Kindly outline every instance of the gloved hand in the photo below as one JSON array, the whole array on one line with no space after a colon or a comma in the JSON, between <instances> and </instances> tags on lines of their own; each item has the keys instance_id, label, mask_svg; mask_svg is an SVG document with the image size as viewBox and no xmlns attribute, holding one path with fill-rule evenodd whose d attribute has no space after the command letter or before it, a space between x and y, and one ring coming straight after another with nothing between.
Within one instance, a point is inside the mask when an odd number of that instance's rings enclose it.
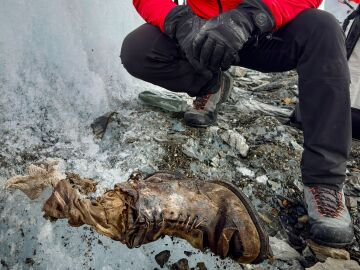
<instances>
[{"instance_id":1,"label":"gloved hand","mask_svg":"<svg viewBox=\"0 0 360 270\"><path fill-rule=\"evenodd\" d=\"M220 69L225 70L229 69L231 65L239 61L238 54L239 50L241 50L243 46L252 36L261 34L272 30L274 26L274 19L267 7L263 4L261 0L246 0L235 9L228 11L206 22L197 34L193 46L194 52L194 57L199 60L201 65L215 71Z\"/></svg>"},{"instance_id":2,"label":"gloved hand","mask_svg":"<svg viewBox=\"0 0 360 270\"><path fill-rule=\"evenodd\" d=\"M179 5L171 10L169 14L166 16L164 24L164 32L172 38L177 40L188 61L192 64L197 71L203 71L204 69L200 64L199 60L194 58L193 53L193 45L194 39L200 28L207 22L194 14L189 6Z\"/></svg>"}]
</instances>

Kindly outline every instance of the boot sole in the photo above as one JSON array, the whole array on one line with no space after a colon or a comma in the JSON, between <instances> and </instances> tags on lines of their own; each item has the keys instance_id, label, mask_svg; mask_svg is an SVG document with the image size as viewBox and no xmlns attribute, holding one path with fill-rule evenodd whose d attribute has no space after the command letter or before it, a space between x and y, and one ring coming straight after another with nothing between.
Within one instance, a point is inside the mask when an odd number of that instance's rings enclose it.
<instances>
[{"instance_id":1,"label":"boot sole","mask_svg":"<svg viewBox=\"0 0 360 270\"><path fill-rule=\"evenodd\" d=\"M191 123L186 122L186 125L191 127L200 128L206 128L210 126L213 126L217 121L217 116L216 114L214 121L211 122L207 124L202 124L204 125Z\"/></svg>"},{"instance_id":2,"label":"boot sole","mask_svg":"<svg viewBox=\"0 0 360 270\"><path fill-rule=\"evenodd\" d=\"M253 222L258 232L261 244L260 252L258 256L252 263L256 264L262 262L262 261L270 258L273 257L269 242L269 238L267 233L264 228L257 213L257 212L250 201L243 192L238 189L237 187L230 183L219 180L214 180L216 181L209 181L220 185L221 185L227 188L231 191L238 197L245 207Z\"/></svg>"},{"instance_id":3,"label":"boot sole","mask_svg":"<svg viewBox=\"0 0 360 270\"><path fill-rule=\"evenodd\" d=\"M319 244L319 245L333 248L337 248L340 249L352 244L352 242L353 244L355 240L354 238L351 242L343 243L333 243L322 241L317 239L309 238L317 244Z\"/></svg>"}]
</instances>

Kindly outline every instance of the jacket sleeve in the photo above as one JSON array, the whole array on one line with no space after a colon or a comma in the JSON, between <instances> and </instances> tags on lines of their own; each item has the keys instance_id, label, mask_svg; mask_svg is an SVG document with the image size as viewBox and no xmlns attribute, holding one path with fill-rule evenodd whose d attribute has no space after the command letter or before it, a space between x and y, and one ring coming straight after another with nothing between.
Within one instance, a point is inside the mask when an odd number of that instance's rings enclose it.
<instances>
[{"instance_id":1,"label":"jacket sleeve","mask_svg":"<svg viewBox=\"0 0 360 270\"><path fill-rule=\"evenodd\" d=\"M176 6L176 4L170 0L133 0L133 3L137 11L145 21L153 25L158 26L163 32L164 30L164 21L167 15L170 11L170 10Z\"/></svg>"},{"instance_id":2,"label":"jacket sleeve","mask_svg":"<svg viewBox=\"0 0 360 270\"><path fill-rule=\"evenodd\" d=\"M323 0L261 0L268 6L274 17L277 30L278 29L286 24L296 17L300 13L305 10L311 8L318 8Z\"/></svg>"}]
</instances>

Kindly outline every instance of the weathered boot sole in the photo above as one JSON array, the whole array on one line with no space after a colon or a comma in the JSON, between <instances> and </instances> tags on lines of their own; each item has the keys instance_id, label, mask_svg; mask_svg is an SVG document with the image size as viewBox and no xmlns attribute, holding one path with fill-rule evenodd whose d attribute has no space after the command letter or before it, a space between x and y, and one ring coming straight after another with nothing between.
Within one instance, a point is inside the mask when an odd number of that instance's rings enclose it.
<instances>
[{"instance_id":1,"label":"weathered boot sole","mask_svg":"<svg viewBox=\"0 0 360 270\"><path fill-rule=\"evenodd\" d=\"M243 192L238 189L237 187L230 183L219 180L214 180L216 181L210 181L212 182L223 186L227 188L233 192L240 200L243 204L248 212L259 234L260 241L261 243L261 247L259 255L252 263L256 264L262 262L262 261L272 257L272 253L269 242L269 238L267 233L263 227L263 226L257 213L257 212L250 201Z\"/></svg>"}]
</instances>

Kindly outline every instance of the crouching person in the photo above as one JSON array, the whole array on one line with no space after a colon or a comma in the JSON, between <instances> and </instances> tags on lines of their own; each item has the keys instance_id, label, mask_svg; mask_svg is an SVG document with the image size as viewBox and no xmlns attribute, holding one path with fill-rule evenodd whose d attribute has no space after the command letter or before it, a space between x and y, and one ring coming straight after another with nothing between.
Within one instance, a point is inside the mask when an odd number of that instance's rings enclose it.
<instances>
[{"instance_id":1,"label":"crouching person","mask_svg":"<svg viewBox=\"0 0 360 270\"><path fill-rule=\"evenodd\" d=\"M301 163L305 202L309 213L312 239L321 244L336 247L342 247L352 242L354 236L352 223L344 199L343 186L351 141L351 111L349 90L350 78L346 55L343 32L335 18L329 13L315 9L320 5L321 0L301 0L297 1L279 0L188 0L186 6L175 5L171 0L134 0L134 6L147 23L139 27L127 36L122 45L121 58L124 66L130 74L140 79L176 92L185 92L196 98L191 109L184 114L186 124L196 127L206 127L215 123L220 103L225 101L231 88L231 78L224 73L232 64L264 72L280 72L296 69L299 75L299 95L304 135L304 150Z\"/></svg>"}]
</instances>

